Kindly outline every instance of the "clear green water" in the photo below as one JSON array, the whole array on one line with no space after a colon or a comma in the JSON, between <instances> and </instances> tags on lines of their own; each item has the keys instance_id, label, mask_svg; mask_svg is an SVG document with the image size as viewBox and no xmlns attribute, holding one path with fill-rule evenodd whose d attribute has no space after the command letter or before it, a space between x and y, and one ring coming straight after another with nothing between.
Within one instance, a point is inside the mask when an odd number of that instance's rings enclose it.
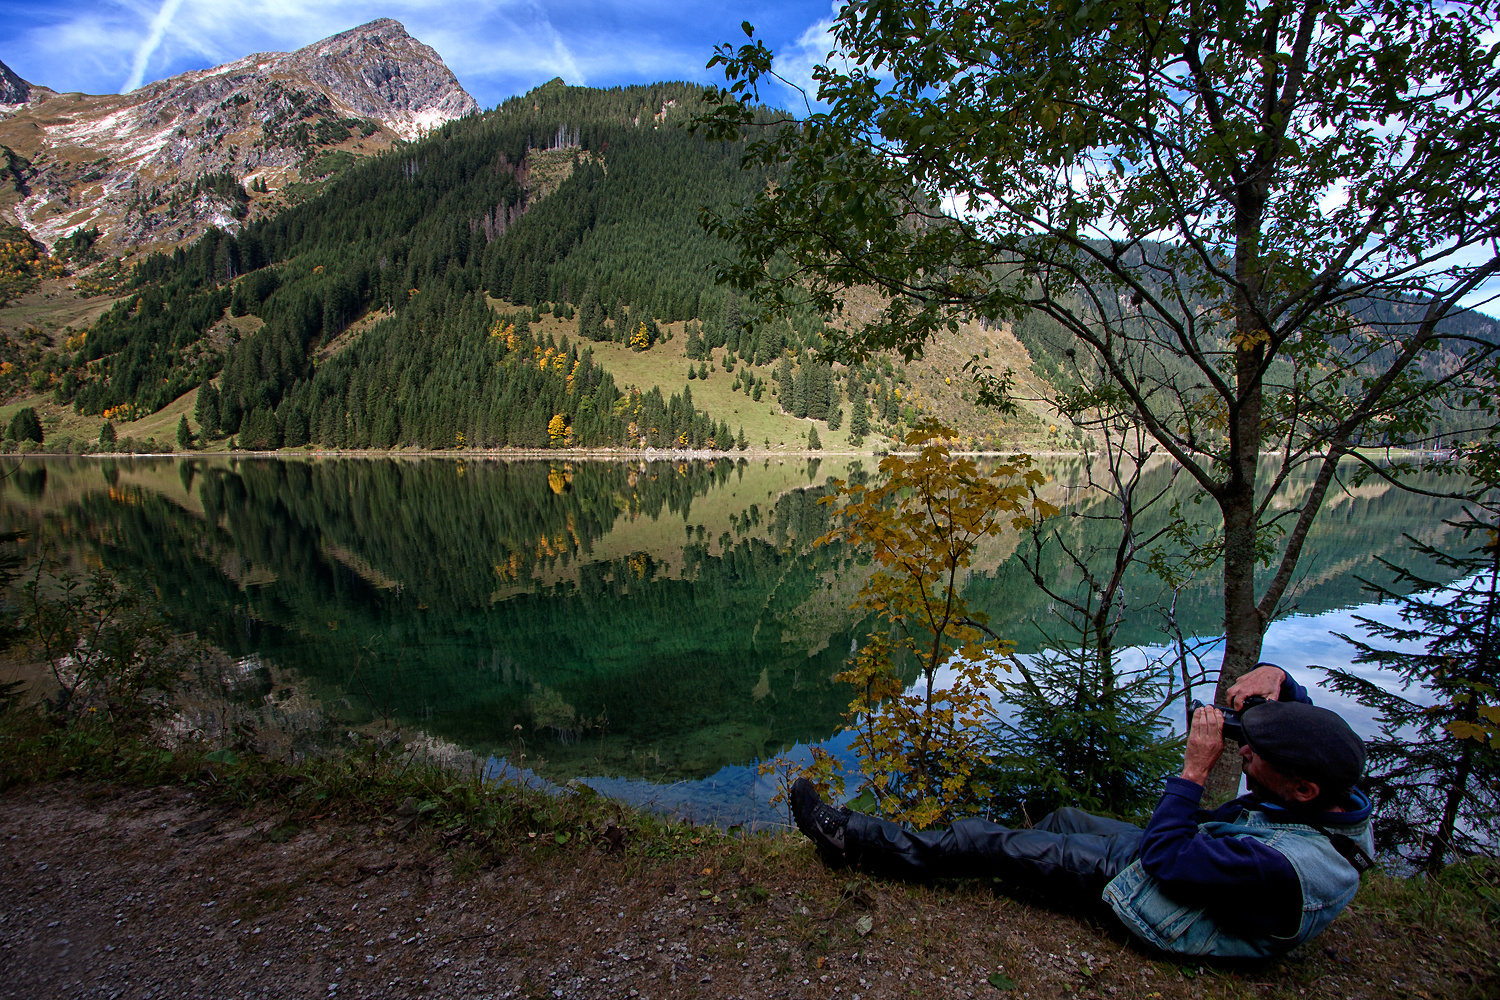
<instances>
[{"instance_id":1,"label":"clear green water","mask_svg":"<svg viewBox=\"0 0 1500 1000\"><path fill-rule=\"evenodd\" d=\"M0 485L0 513L7 526L26 529L28 552L50 550L78 566L103 564L154 592L174 619L238 657L259 657L259 698L276 683L301 685L330 711L355 723L385 717L480 752L514 757L518 738L552 781L586 777L615 795L732 818L764 796L746 766L792 745L826 741L839 727L850 695L831 680L868 624L849 607L866 574L856 553L808 544L827 528L826 480L874 473L874 460L807 459L701 462L516 462L427 459L223 460L26 459ZM1341 495L1321 519L1301 571L1295 610L1307 616L1367 601L1358 578L1378 572L1372 557L1403 558L1403 532L1432 535L1453 511L1434 501L1387 489ZM1015 540L1003 540L987 552L968 584L967 597L1026 652L1049 606L1010 556ZM1145 576L1133 581L1125 642L1158 642L1154 583ZM1214 634L1221 614L1210 576L1189 592L1179 615L1193 632ZM1081 474L1076 461L1045 465L1054 500ZM1086 517L1071 519L1075 542L1105 539L1109 526Z\"/></svg>"}]
</instances>

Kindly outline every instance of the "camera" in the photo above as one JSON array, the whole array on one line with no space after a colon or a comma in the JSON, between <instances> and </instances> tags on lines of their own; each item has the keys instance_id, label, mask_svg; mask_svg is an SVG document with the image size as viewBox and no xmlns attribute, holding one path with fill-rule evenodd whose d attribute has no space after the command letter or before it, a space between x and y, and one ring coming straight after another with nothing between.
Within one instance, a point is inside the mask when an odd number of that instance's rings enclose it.
<instances>
[{"instance_id":1,"label":"camera","mask_svg":"<svg viewBox=\"0 0 1500 1000\"><path fill-rule=\"evenodd\" d=\"M1240 713L1252 706L1267 701L1263 696L1252 696L1246 698L1242 708L1237 711L1233 708L1222 706L1216 706L1223 714L1223 737L1227 740L1233 740L1242 745L1247 743L1240 717ZM1199 708L1204 707L1204 703L1195 699L1190 707L1194 712Z\"/></svg>"}]
</instances>

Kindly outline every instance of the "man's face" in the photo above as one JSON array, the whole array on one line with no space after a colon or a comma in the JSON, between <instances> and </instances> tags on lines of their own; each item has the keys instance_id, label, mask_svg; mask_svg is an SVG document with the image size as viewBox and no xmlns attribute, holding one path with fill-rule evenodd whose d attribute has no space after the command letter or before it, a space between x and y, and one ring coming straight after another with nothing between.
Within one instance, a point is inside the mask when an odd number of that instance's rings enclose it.
<instances>
[{"instance_id":1,"label":"man's face","mask_svg":"<svg viewBox=\"0 0 1500 1000\"><path fill-rule=\"evenodd\" d=\"M1258 755L1249 744L1244 744L1240 749L1247 786L1251 792L1262 798L1270 798L1287 803L1311 800L1303 786L1308 786L1308 782L1287 777ZM1312 786L1312 797L1316 797L1316 787Z\"/></svg>"}]
</instances>

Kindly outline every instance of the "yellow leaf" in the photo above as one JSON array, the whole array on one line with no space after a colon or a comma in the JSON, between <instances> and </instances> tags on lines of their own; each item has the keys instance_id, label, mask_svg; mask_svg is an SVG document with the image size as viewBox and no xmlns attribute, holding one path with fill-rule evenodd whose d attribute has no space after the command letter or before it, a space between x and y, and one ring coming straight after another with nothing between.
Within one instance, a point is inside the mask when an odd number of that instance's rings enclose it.
<instances>
[{"instance_id":1,"label":"yellow leaf","mask_svg":"<svg viewBox=\"0 0 1500 1000\"><path fill-rule=\"evenodd\" d=\"M1491 734L1488 727L1483 726L1463 720L1456 720L1446 724L1444 728L1459 739L1472 739L1482 742L1487 742Z\"/></svg>"}]
</instances>

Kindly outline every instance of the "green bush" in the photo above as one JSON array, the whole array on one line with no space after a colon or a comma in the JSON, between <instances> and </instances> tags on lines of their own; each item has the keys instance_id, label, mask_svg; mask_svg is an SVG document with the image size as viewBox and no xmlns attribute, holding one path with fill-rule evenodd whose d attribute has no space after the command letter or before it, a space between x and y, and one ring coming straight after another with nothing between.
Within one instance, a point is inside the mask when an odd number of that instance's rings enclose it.
<instances>
[{"instance_id":1,"label":"green bush","mask_svg":"<svg viewBox=\"0 0 1500 1000\"><path fill-rule=\"evenodd\" d=\"M105 570L97 569L84 578L71 573L49 576L40 561L23 588L20 643L29 658L47 663L56 690L42 699L49 713L70 724L89 717L127 728L165 714L182 680L202 653L193 637L177 635L137 591L126 586Z\"/></svg>"},{"instance_id":2,"label":"green bush","mask_svg":"<svg viewBox=\"0 0 1500 1000\"><path fill-rule=\"evenodd\" d=\"M5 436L9 440L20 442L30 441L40 445L44 440L44 433L39 419L33 407L24 407L16 411L7 427Z\"/></svg>"}]
</instances>

